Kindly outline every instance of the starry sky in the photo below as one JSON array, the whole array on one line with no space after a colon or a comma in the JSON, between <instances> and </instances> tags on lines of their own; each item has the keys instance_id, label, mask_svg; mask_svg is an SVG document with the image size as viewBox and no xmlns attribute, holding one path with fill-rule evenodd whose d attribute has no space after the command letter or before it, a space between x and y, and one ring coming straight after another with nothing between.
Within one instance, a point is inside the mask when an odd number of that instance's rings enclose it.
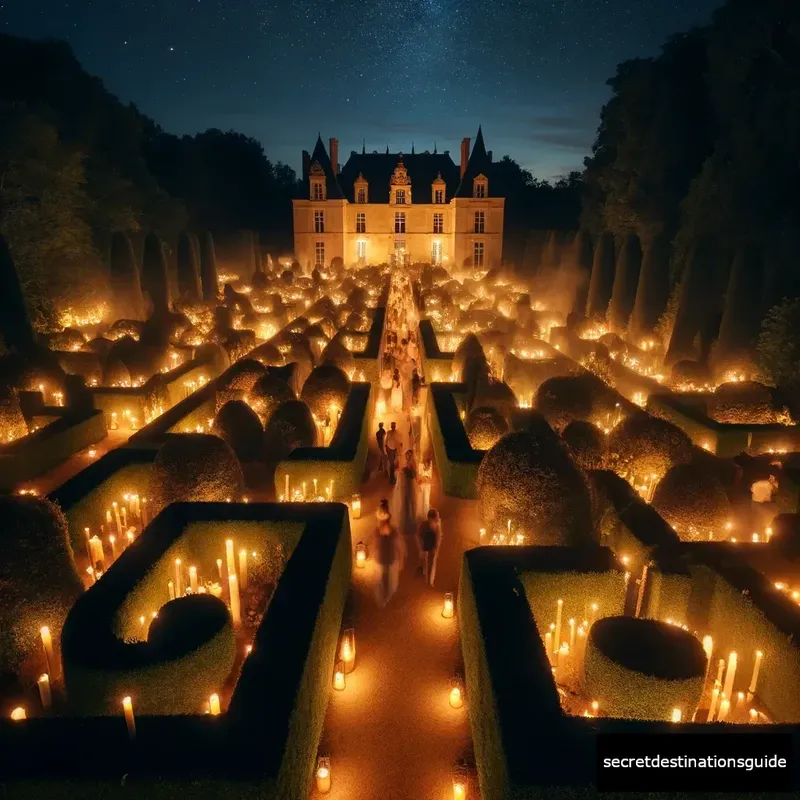
<instances>
[{"instance_id":1,"label":"starry sky","mask_svg":"<svg viewBox=\"0 0 800 800\"><path fill-rule=\"evenodd\" d=\"M340 162L365 139L367 150L410 151L413 142L418 150L449 149L457 161L461 137L475 135L479 122L495 159L507 153L538 177L550 180L580 167L593 142L601 108L610 93L605 83L621 60L655 55L668 35L708 21L719 0L0 0L0 31L35 38L54 37L68 40L86 70L101 77L110 90L174 133L194 133L210 127L236 130L259 139L272 161L283 161L299 171L302 149L312 150L317 134L340 139Z\"/></svg>"}]
</instances>

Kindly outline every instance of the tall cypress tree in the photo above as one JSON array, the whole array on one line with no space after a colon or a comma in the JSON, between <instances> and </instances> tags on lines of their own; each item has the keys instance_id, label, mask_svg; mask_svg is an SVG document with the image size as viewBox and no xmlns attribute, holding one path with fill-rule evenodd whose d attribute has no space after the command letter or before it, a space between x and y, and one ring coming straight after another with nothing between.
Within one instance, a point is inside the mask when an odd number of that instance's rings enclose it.
<instances>
[{"instance_id":1,"label":"tall cypress tree","mask_svg":"<svg viewBox=\"0 0 800 800\"><path fill-rule=\"evenodd\" d=\"M0 329L4 343L7 348L14 348L21 354L32 352L36 344L36 337L25 301L16 267L4 237L0 233Z\"/></svg>"},{"instance_id":2,"label":"tall cypress tree","mask_svg":"<svg viewBox=\"0 0 800 800\"><path fill-rule=\"evenodd\" d=\"M177 270L178 288L181 298L187 300L198 300L200 296L200 277L192 239L188 231L182 231L178 238L177 249Z\"/></svg>"},{"instance_id":3,"label":"tall cypress tree","mask_svg":"<svg viewBox=\"0 0 800 800\"><path fill-rule=\"evenodd\" d=\"M154 313L163 313L169 311L169 287L166 261L162 241L156 233L150 231L145 238L143 249L142 288L149 295Z\"/></svg>"},{"instance_id":4,"label":"tall cypress tree","mask_svg":"<svg viewBox=\"0 0 800 800\"><path fill-rule=\"evenodd\" d=\"M574 271L576 280L574 300L571 310L583 315L587 302L592 266L593 255L591 238L585 229L581 229L575 235L565 255L562 265Z\"/></svg>"},{"instance_id":5,"label":"tall cypress tree","mask_svg":"<svg viewBox=\"0 0 800 800\"><path fill-rule=\"evenodd\" d=\"M637 289L642 258L640 242L636 234L631 233L625 236L622 243L616 265L614 282L608 312L608 323L612 330L618 333L626 332L633 307Z\"/></svg>"},{"instance_id":6,"label":"tall cypress tree","mask_svg":"<svg viewBox=\"0 0 800 800\"><path fill-rule=\"evenodd\" d=\"M670 251L666 235L658 235L645 243L641 268L629 328L629 339L635 343L642 337L652 332L665 309L669 298L669 259Z\"/></svg>"},{"instance_id":7,"label":"tall cypress tree","mask_svg":"<svg viewBox=\"0 0 800 800\"><path fill-rule=\"evenodd\" d=\"M118 231L112 234L110 252L110 270L112 297L112 305L115 320L125 318L143 320L145 316L145 306L143 297L139 270L130 240L126 233Z\"/></svg>"},{"instance_id":8,"label":"tall cypress tree","mask_svg":"<svg viewBox=\"0 0 800 800\"><path fill-rule=\"evenodd\" d=\"M213 237L210 231L204 231L200 239L200 271L202 282L203 299L208 302L212 302L218 299L218 276L215 255L215 247Z\"/></svg>"},{"instance_id":9,"label":"tall cypress tree","mask_svg":"<svg viewBox=\"0 0 800 800\"><path fill-rule=\"evenodd\" d=\"M614 280L614 267L615 249L613 235L609 232L602 232L595 246L586 310L587 318L605 318L612 292Z\"/></svg>"}]
</instances>

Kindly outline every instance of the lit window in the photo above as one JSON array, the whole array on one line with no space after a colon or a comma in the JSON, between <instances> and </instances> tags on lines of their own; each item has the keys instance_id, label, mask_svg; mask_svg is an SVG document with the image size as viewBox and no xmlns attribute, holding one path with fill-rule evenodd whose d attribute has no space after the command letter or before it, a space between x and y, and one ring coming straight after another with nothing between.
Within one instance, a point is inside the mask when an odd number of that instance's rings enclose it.
<instances>
[{"instance_id":1,"label":"lit window","mask_svg":"<svg viewBox=\"0 0 800 800\"><path fill-rule=\"evenodd\" d=\"M478 267L482 267L484 264L484 242L475 242L473 246L473 266Z\"/></svg>"},{"instance_id":2,"label":"lit window","mask_svg":"<svg viewBox=\"0 0 800 800\"><path fill-rule=\"evenodd\" d=\"M357 240L357 257L359 261L365 260L366 256L367 243L366 240Z\"/></svg>"},{"instance_id":3,"label":"lit window","mask_svg":"<svg viewBox=\"0 0 800 800\"><path fill-rule=\"evenodd\" d=\"M481 210L482 211L475 211L474 218L474 233L485 233L485 212Z\"/></svg>"},{"instance_id":4,"label":"lit window","mask_svg":"<svg viewBox=\"0 0 800 800\"><path fill-rule=\"evenodd\" d=\"M315 243L315 266L320 267L325 266L325 243L320 241Z\"/></svg>"},{"instance_id":5,"label":"lit window","mask_svg":"<svg viewBox=\"0 0 800 800\"><path fill-rule=\"evenodd\" d=\"M406 189L397 189L395 193L395 200L396 204L406 204Z\"/></svg>"},{"instance_id":6,"label":"lit window","mask_svg":"<svg viewBox=\"0 0 800 800\"><path fill-rule=\"evenodd\" d=\"M356 212L356 233L366 233L366 214L363 212Z\"/></svg>"},{"instance_id":7,"label":"lit window","mask_svg":"<svg viewBox=\"0 0 800 800\"><path fill-rule=\"evenodd\" d=\"M312 182L312 199L316 201L320 201L324 200L324 191L322 182L318 181Z\"/></svg>"},{"instance_id":8,"label":"lit window","mask_svg":"<svg viewBox=\"0 0 800 800\"><path fill-rule=\"evenodd\" d=\"M404 212L396 212L395 216L394 233L406 233L406 216Z\"/></svg>"},{"instance_id":9,"label":"lit window","mask_svg":"<svg viewBox=\"0 0 800 800\"><path fill-rule=\"evenodd\" d=\"M444 189L434 189L434 204L444 204Z\"/></svg>"},{"instance_id":10,"label":"lit window","mask_svg":"<svg viewBox=\"0 0 800 800\"><path fill-rule=\"evenodd\" d=\"M482 199L486 197L486 193L487 187L485 181L476 181L474 184L474 197L477 198Z\"/></svg>"},{"instance_id":11,"label":"lit window","mask_svg":"<svg viewBox=\"0 0 800 800\"><path fill-rule=\"evenodd\" d=\"M358 188L356 202L360 204L365 204L367 201L367 192L365 188Z\"/></svg>"},{"instance_id":12,"label":"lit window","mask_svg":"<svg viewBox=\"0 0 800 800\"><path fill-rule=\"evenodd\" d=\"M314 233L324 233L324 211L314 211Z\"/></svg>"},{"instance_id":13,"label":"lit window","mask_svg":"<svg viewBox=\"0 0 800 800\"><path fill-rule=\"evenodd\" d=\"M441 213L433 213L433 233L438 234L442 234L444 231L444 215Z\"/></svg>"},{"instance_id":14,"label":"lit window","mask_svg":"<svg viewBox=\"0 0 800 800\"><path fill-rule=\"evenodd\" d=\"M432 263L437 265L441 263L442 245L440 241L434 241L432 244L431 259Z\"/></svg>"}]
</instances>

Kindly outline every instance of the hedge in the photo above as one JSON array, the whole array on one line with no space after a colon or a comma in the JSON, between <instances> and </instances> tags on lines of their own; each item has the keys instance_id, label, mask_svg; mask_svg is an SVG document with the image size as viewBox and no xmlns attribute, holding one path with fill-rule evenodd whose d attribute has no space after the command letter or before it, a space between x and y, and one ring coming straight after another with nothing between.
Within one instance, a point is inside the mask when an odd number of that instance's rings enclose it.
<instances>
[{"instance_id":1,"label":"hedge","mask_svg":"<svg viewBox=\"0 0 800 800\"><path fill-rule=\"evenodd\" d=\"M105 421L102 413L96 410L74 411L63 409L63 414L42 428L16 441L0 445L0 491L9 491L18 483L36 478L82 450L103 440L107 435Z\"/></svg>"},{"instance_id":2,"label":"hedge","mask_svg":"<svg viewBox=\"0 0 800 800\"><path fill-rule=\"evenodd\" d=\"M366 338L366 344L362 352L353 352L355 362L356 374L363 373L363 382L374 383L379 382L381 371L382 346L384 335L386 312L385 305L379 305L374 312L371 326ZM350 333L349 335L363 337L363 334Z\"/></svg>"},{"instance_id":3,"label":"hedge","mask_svg":"<svg viewBox=\"0 0 800 800\"><path fill-rule=\"evenodd\" d=\"M283 572L233 694L227 714L216 717L207 715L149 716L136 713L137 739L129 742L122 717L64 718L33 718L21 723L0 719L0 747L4 755L4 796L24 798L139 798L171 798L177 795L200 798L257 797L267 800L307 797L329 693L344 605L350 580L351 547L347 509L337 504L302 505L282 504L186 504L169 509L211 522L242 521L270 525L304 526L303 532Z\"/></svg>"},{"instance_id":4,"label":"hedge","mask_svg":"<svg viewBox=\"0 0 800 800\"><path fill-rule=\"evenodd\" d=\"M424 374L428 383L448 381L452 371L453 353L443 353L439 348L438 341L431 321L423 318L419 323L420 354Z\"/></svg>"},{"instance_id":5,"label":"hedge","mask_svg":"<svg viewBox=\"0 0 800 800\"><path fill-rule=\"evenodd\" d=\"M334 480L334 497L344 498L348 502L351 495L359 492L366 467L370 434L370 422L369 405L371 386L365 383L351 383L349 393L331 443L328 447L306 447L296 448L287 459L279 462L275 471L275 481L276 497L285 492L285 475L289 475L291 491L305 481L309 492L313 491L313 479L317 477L320 494L324 496L324 489Z\"/></svg>"}]
</instances>

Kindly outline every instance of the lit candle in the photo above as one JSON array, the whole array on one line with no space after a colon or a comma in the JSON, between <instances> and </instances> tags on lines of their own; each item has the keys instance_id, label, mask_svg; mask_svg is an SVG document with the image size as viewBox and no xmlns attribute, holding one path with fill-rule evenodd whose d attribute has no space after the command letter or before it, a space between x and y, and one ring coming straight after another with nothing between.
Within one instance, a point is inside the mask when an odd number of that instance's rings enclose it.
<instances>
[{"instance_id":1,"label":"lit candle","mask_svg":"<svg viewBox=\"0 0 800 800\"><path fill-rule=\"evenodd\" d=\"M183 596L183 575L181 567L181 559L176 557L175 562L175 589L177 598Z\"/></svg>"},{"instance_id":2,"label":"lit candle","mask_svg":"<svg viewBox=\"0 0 800 800\"><path fill-rule=\"evenodd\" d=\"M168 587L169 599L174 601L175 597L175 585L173 581L169 579L168 583Z\"/></svg>"},{"instance_id":3,"label":"lit candle","mask_svg":"<svg viewBox=\"0 0 800 800\"><path fill-rule=\"evenodd\" d=\"M359 494L354 494L352 498L351 505L352 514L354 519L360 519L361 515L361 498Z\"/></svg>"},{"instance_id":4,"label":"lit candle","mask_svg":"<svg viewBox=\"0 0 800 800\"><path fill-rule=\"evenodd\" d=\"M758 724L758 712L754 709L750 708L748 714L749 720L748 720L750 724Z\"/></svg>"},{"instance_id":5,"label":"lit candle","mask_svg":"<svg viewBox=\"0 0 800 800\"><path fill-rule=\"evenodd\" d=\"M288 471L285 475L285 496L287 500L290 498L290 494L289 489L290 489L289 476Z\"/></svg>"},{"instance_id":6,"label":"lit candle","mask_svg":"<svg viewBox=\"0 0 800 800\"><path fill-rule=\"evenodd\" d=\"M106 525L110 530L110 528L112 521L111 511L107 508L105 512L106 520Z\"/></svg>"},{"instance_id":7,"label":"lit candle","mask_svg":"<svg viewBox=\"0 0 800 800\"><path fill-rule=\"evenodd\" d=\"M93 554L93 549L92 549L90 529L89 527L85 527L84 530L86 550L88 559L91 566L92 566L96 563Z\"/></svg>"},{"instance_id":8,"label":"lit candle","mask_svg":"<svg viewBox=\"0 0 800 800\"><path fill-rule=\"evenodd\" d=\"M569 639L568 643L571 652L574 652L575 645L575 641L576 627L575 619L572 618L568 620L569 628Z\"/></svg>"},{"instance_id":9,"label":"lit candle","mask_svg":"<svg viewBox=\"0 0 800 800\"><path fill-rule=\"evenodd\" d=\"M563 599L558 599L557 604L557 610L553 644L554 646L554 650L557 655L562 645L561 638L562 614L563 610Z\"/></svg>"},{"instance_id":10,"label":"lit candle","mask_svg":"<svg viewBox=\"0 0 800 800\"><path fill-rule=\"evenodd\" d=\"M545 635L545 647L548 659L552 667L554 647L553 646L553 635L551 631L547 631Z\"/></svg>"},{"instance_id":11,"label":"lit candle","mask_svg":"<svg viewBox=\"0 0 800 800\"><path fill-rule=\"evenodd\" d=\"M91 556L91 565L95 566L98 562L104 566L104 553L101 540L95 534L89 541Z\"/></svg>"},{"instance_id":12,"label":"lit candle","mask_svg":"<svg viewBox=\"0 0 800 800\"><path fill-rule=\"evenodd\" d=\"M116 560L117 558L116 541L116 537L113 535L109 535L109 540L112 557L112 562Z\"/></svg>"},{"instance_id":13,"label":"lit candle","mask_svg":"<svg viewBox=\"0 0 800 800\"><path fill-rule=\"evenodd\" d=\"M20 721L24 720L28 717L24 708L20 706L14 709L11 713L10 718L14 721Z\"/></svg>"},{"instance_id":14,"label":"lit candle","mask_svg":"<svg viewBox=\"0 0 800 800\"><path fill-rule=\"evenodd\" d=\"M734 651L729 654L728 664L723 689L723 693L729 700L733 695L733 688L737 664L737 655Z\"/></svg>"},{"instance_id":15,"label":"lit candle","mask_svg":"<svg viewBox=\"0 0 800 800\"><path fill-rule=\"evenodd\" d=\"M215 693L210 695L209 702L209 710L211 715L220 715L221 711L219 695Z\"/></svg>"},{"instance_id":16,"label":"lit candle","mask_svg":"<svg viewBox=\"0 0 800 800\"><path fill-rule=\"evenodd\" d=\"M558 684L562 684L566 683L566 679L567 665L570 651L568 643L564 643L557 651L556 671L556 681Z\"/></svg>"},{"instance_id":17,"label":"lit candle","mask_svg":"<svg viewBox=\"0 0 800 800\"><path fill-rule=\"evenodd\" d=\"M239 628L241 624L240 599L238 582L235 572L228 575L229 586L231 615L233 620L234 628Z\"/></svg>"},{"instance_id":18,"label":"lit candle","mask_svg":"<svg viewBox=\"0 0 800 800\"><path fill-rule=\"evenodd\" d=\"M136 738L136 734L135 721L131 696L126 696L122 701L127 729L129 737L132 740Z\"/></svg>"},{"instance_id":19,"label":"lit candle","mask_svg":"<svg viewBox=\"0 0 800 800\"><path fill-rule=\"evenodd\" d=\"M344 690L346 686L345 668L343 661L338 661L335 667L334 673L333 684L334 689L338 691Z\"/></svg>"},{"instance_id":20,"label":"lit candle","mask_svg":"<svg viewBox=\"0 0 800 800\"><path fill-rule=\"evenodd\" d=\"M318 480L317 478L313 478L314 492L314 496L315 500L318 495Z\"/></svg>"},{"instance_id":21,"label":"lit candle","mask_svg":"<svg viewBox=\"0 0 800 800\"><path fill-rule=\"evenodd\" d=\"M680 722L682 718L682 712L678 707L672 710L671 722L676 723Z\"/></svg>"},{"instance_id":22,"label":"lit candle","mask_svg":"<svg viewBox=\"0 0 800 800\"><path fill-rule=\"evenodd\" d=\"M723 721L727 718L730 708L730 702L728 698L724 696L723 692L723 698L720 704L720 708L718 716L718 721Z\"/></svg>"},{"instance_id":23,"label":"lit candle","mask_svg":"<svg viewBox=\"0 0 800 800\"><path fill-rule=\"evenodd\" d=\"M197 593L198 587L198 582L197 569L194 565L189 567L190 586L192 593Z\"/></svg>"},{"instance_id":24,"label":"lit candle","mask_svg":"<svg viewBox=\"0 0 800 800\"><path fill-rule=\"evenodd\" d=\"M40 676L38 680L38 686L43 709L47 710L52 706L52 696L49 675L45 673Z\"/></svg>"},{"instance_id":25,"label":"lit candle","mask_svg":"<svg viewBox=\"0 0 800 800\"><path fill-rule=\"evenodd\" d=\"M718 663L718 667L717 674L715 681L715 685L721 690L723 685L722 683L725 666L725 662L724 659L719 659Z\"/></svg>"},{"instance_id":26,"label":"lit candle","mask_svg":"<svg viewBox=\"0 0 800 800\"><path fill-rule=\"evenodd\" d=\"M755 661L751 680L748 689L748 693L752 696L755 692L761 663L763 658L763 654L760 650L755 652Z\"/></svg>"},{"instance_id":27,"label":"lit candle","mask_svg":"<svg viewBox=\"0 0 800 800\"><path fill-rule=\"evenodd\" d=\"M243 590L247 588L248 582L247 559L247 553L246 549L241 549L239 552L239 578L241 587Z\"/></svg>"},{"instance_id":28,"label":"lit candle","mask_svg":"<svg viewBox=\"0 0 800 800\"><path fill-rule=\"evenodd\" d=\"M217 567L220 580L223 578L222 567L223 562L222 559L217 559L216 562Z\"/></svg>"},{"instance_id":29,"label":"lit candle","mask_svg":"<svg viewBox=\"0 0 800 800\"><path fill-rule=\"evenodd\" d=\"M708 714L707 721L713 721L716 713L716 709L720 696L720 688L717 686L715 686L712 692L711 701Z\"/></svg>"},{"instance_id":30,"label":"lit candle","mask_svg":"<svg viewBox=\"0 0 800 800\"><path fill-rule=\"evenodd\" d=\"M234 544L233 539L227 539L225 543L226 547L226 566L228 575L235 575L235 567Z\"/></svg>"},{"instance_id":31,"label":"lit candle","mask_svg":"<svg viewBox=\"0 0 800 800\"><path fill-rule=\"evenodd\" d=\"M41 637L46 658L47 672L50 675L56 675L57 673L55 656L50 629L48 626L43 626L40 630Z\"/></svg>"},{"instance_id":32,"label":"lit candle","mask_svg":"<svg viewBox=\"0 0 800 800\"><path fill-rule=\"evenodd\" d=\"M355 638L354 629L346 629L343 635L340 654L341 654L341 659L344 663L346 673L352 672L354 668L356 651L355 644Z\"/></svg>"},{"instance_id":33,"label":"lit candle","mask_svg":"<svg viewBox=\"0 0 800 800\"><path fill-rule=\"evenodd\" d=\"M512 526L511 522L511 519L507 519L507 528L508 536L510 539Z\"/></svg>"},{"instance_id":34,"label":"lit candle","mask_svg":"<svg viewBox=\"0 0 800 800\"><path fill-rule=\"evenodd\" d=\"M452 593L449 592L445 594L442 612L442 617L449 619L454 616L454 602Z\"/></svg>"},{"instance_id":35,"label":"lit candle","mask_svg":"<svg viewBox=\"0 0 800 800\"><path fill-rule=\"evenodd\" d=\"M449 695L449 703L452 708L457 709L463 707L463 697L461 689L458 685L454 685L451 689Z\"/></svg>"},{"instance_id":36,"label":"lit candle","mask_svg":"<svg viewBox=\"0 0 800 800\"><path fill-rule=\"evenodd\" d=\"M120 510L121 516L121 520L123 528L127 529L128 526L127 521L127 508L123 505Z\"/></svg>"},{"instance_id":37,"label":"lit candle","mask_svg":"<svg viewBox=\"0 0 800 800\"><path fill-rule=\"evenodd\" d=\"M736 699L733 707L732 714L732 720L734 720L743 712L745 701L745 692L737 692Z\"/></svg>"},{"instance_id":38,"label":"lit candle","mask_svg":"<svg viewBox=\"0 0 800 800\"><path fill-rule=\"evenodd\" d=\"M330 763L329 758L319 757L316 772L316 780L317 790L322 794L326 794L330 792L331 784L331 776Z\"/></svg>"}]
</instances>

